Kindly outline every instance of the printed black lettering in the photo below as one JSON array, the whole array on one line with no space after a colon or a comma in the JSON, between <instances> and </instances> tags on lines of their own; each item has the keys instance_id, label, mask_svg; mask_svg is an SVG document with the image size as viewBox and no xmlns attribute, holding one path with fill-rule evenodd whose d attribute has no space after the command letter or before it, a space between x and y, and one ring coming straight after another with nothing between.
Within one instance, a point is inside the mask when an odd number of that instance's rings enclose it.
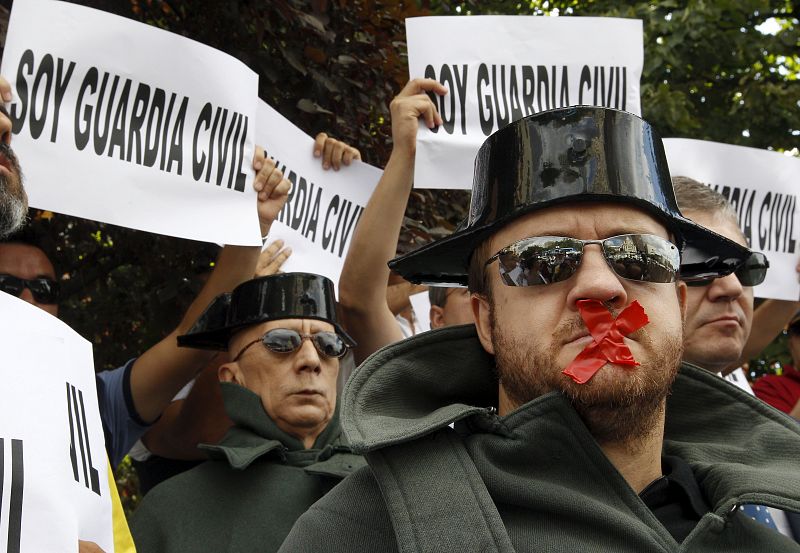
<instances>
[{"instance_id":1,"label":"printed black lettering","mask_svg":"<svg viewBox=\"0 0 800 553\"><path fill-rule=\"evenodd\" d=\"M462 67L462 71L460 74L457 66L453 67L455 80L456 90L458 94L460 110L460 117L462 134L466 135L466 91L468 71L468 65L465 63ZM450 94L453 94L452 89Z\"/></svg>"},{"instance_id":2,"label":"printed black lettering","mask_svg":"<svg viewBox=\"0 0 800 553\"><path fill-rule=\"evenodd\" d=\"M424 73L424 77L431 79L438 80L435 70L431 64L426 66ZM431 91L425 91L426 94L434 104L434 105L438 105L439 101L437 94ZM437 134L439 128L435 126L429 130Z\"/></svg>"},{"instance_id":3,"label":"printed black lettering","mask_svg":"<svg viewBox=\"0 0 800 553\"><path fill-rule=\"evenodd\" d=\"M149 109L144 149L144 156L143 165L149 167L154 167L157 158L159 147L159 137L161 133L161 129L166 99L166 94L164 90L160 88L156 88Z\"/></svg>"},{"instance_id":4,"label":"printed black lettering","mask_svg":"<svg viewBox=\"0 0 800 553\"><path fill-rule=\"evenodd\" d=\"M322 246L324 250L328 250L328 246L331 245L332 239L335 235L333 232L328 231L328 223L333 212L334 216L338 211L339 203L339 196L335 195L329 204L326 210L326 213L323 225L323 235Z\"/></svg>"},{"instance_id":5,"label":"printed black lettering","mask_svg":"<svg viewBox=\"0 0 800 553\"><path fill-rule=\"evenodd\" d=\"M125 160L125 141L127 121L128 98L132 82L130 79L126 79L119 101L116 108L113 127L109 141L108 156L113 157L115 147L119 147L119 156L121 160ZM111 111L111 104L109 104L109 114Z\"/></svg>"},{"instance_id":6,"label":"printed black lettering","mask_svg":"<svg viewBox=\"0 0 800 553\"><path fill-rule=\"evenodd\" d=\"M174 105L176 98L176 94L171 92L169 103L164 121L160 144L161 146L161 152L159 169L163 171L165 170L166 162L166 153L168 132L170 127Z\"/></svg>"},{"instance_id":7,"label":"printed black lettering","mask_svg":"<svg viewBox=\"0 0 800 553\"><path fill-rule=\"evenodd\" d=\"M94 95L96 90L99 76L98 70L92 66L87 72L80 86L77 101L75 112L75 143L78 150L81 151L87 146L91 135L91 122L93 110L92 106L88 102L83 109L83 116L81 117L81 109L83 105L84 97L88 89L90 95ZM81 118L83 122L85 126L81 125Z\"/></svg>"},{"instance_id":8,"label":"printed black lettering","mask_svg":"<svg viewBox=\"0 0 800 553\"><path fill-rule=\"evenodd\" d=\"M535 76L533 68L527 64L522 67L523 81L523 103L525 110L525 115L527 116L536 113L533 103L534 101L534 96Z\"/></svg>"},{"instance_id":9,"label":"printed black lettering","mask_svg":"<svg viewBox=\"0 0 800 553\"><path fill-rule=\"evenodd\" d=\"M482 86L489 87L489 77L488 70L485 64L480 64L478 70L478 78L477 83L478 91L478 104L481 128L485 136L489 136L492 132L494 125L494 118L492 110L492 105L491 96L483 94ZM485 110L489 110L487 115Z\"/></svg>"},{"instance_id":10,"label":"printed black lettering","mask_svg":"<svg viewBox=\"0 0 800 553\"><path fill-rule=\"evenodd\" d=\"M227 110L223 111L223 108L217 107L214 120L211 131L209 141L209 149L208 153L209 157L208 162L205 181L210 183L211 166L212 168L214 157L214 149L217 130L219 127L221 117L223 117L222 124L224 127L224 122L227 115Z\"/></svg>"},{"instance_id":11,"label":"printed black lettering","mask_svg":"<svg viewBox=\"0 0 800 553\"><path fill-rule=\"evenodd\" d=\"M82 391L66 382L68 419L70 430L70 440L69 455L73 470L73 475L76 482L81 483L99 496L101 495L100 486L99 472L94 466L86 419L86 412ZM78 463L78 453L80 453L80 469ZM75 440L76 435L78 439L76 448Z\"/></svg>"},{"instance_id":12,"label":"printed black lettering","mask_svg":"<svg viewBox=\"0 0 800 553\"><path fill-rule=\"evenodd\" d=\"M135 164L142 164L142 143L141 130L144 123L150 96L150 87L143 83L138 86L132 109L128 138L127 142L128 146L127 151L126 158L129 162L133 160L133 150L135 142Z\"/></svg>"},{"instance_id":13,"label":"printed black lettering","mask_svg":"<svg viewBox=\"0 0 800 553\"><path fill-rule=\"evenodd\" d=\"M200 152L202 157L198 156L199 144L199 135L201 130L201 126L204 126L204 130L208 130L211 124L211 119L212 107L209 101L202 108L195 126L195 130L193 136L193 162L192 166L193 170L192 174L195 181L199 181L202 177L203 172L206 160L206 154L201 149Z\"/></svg>"},{"instance_id":14,"label":"printed black lettering","mask_svg":"<svg viewBox=\"0 0 800 553\"><path fill-rule=\"evenodd\" d=\"M38 68L31 91L30 106L31 111L30 122L30 132L32 138L37 139L41 136L45 126L50 99L50 95L53 82L54 64L51 54L45 54L42 59ZM37 97L41 91L43 98L40 102ZM41 106L41 110L37 116L37 107Z\"/></svg>"},{"instance_id":15,"label":"printed black lettering","mask_svg":"<svg viewBox=\"0 0 800 553\"><path fill-rule=\"evenodd\" d=\"M102 133L100 129L101 125L101 118L104 111L103 106L106 99L106 88L109 74L105 73L101 83L95 108L93 140L94 150L97 155L101 155L105 150L106 146L111 130L111 108L115 95L119 80L119 76L114 76L112 81L111 90L108 96L108 106L105 111L105 119Z\"/></svg>"},{"instance_id":16,"label":"printed black lettering","mask_svg":"<svg viewBox=\"0 0 800 553\"><path fill-rule=\"evenodd\" d=\"M455 95L454 80L449 66L445 64L442 67L440 75L440 82L451 92L443 96L438 97L439 112L443 122L443 128L448 134L452 134L455 126ZM449 105L449 110L445 108Z\"/></svg>"},{"instance_id":17,"label":"printed black lettering","mask_svg":"<svg viewBox=\"0 0 800 553\"><path fill-rule=\"evenodd\" d=\"M61 104L63 100L64 94L73 73L76 63L70 61L65 75L64 70L64 60L58 57L54 96L54 113L53 124L50 138L51 142L56 142Z\"/></svg>"},{"instance_id":18,"label":"printed black lettering","mask_svg":"<svg viewBox=\"0 0 800 553\"><path fill-rule=\"evenodd\" d=\"M521 119L523 116L519 100L519 92L517 84L516 70L513 67L510 76L509 92L511 109L511 121L515 121Z\"/></svg>"},{"instance_id":19,"label":"printed black lettering","mask_svg":"<svg viewBox=\"0 0 800 553\"><path fill-rule=\"evenodd\" d=\"M230 164L228 174L229 174L227 188L233 188L235 170L238 170L238 150L239 136L241 132L242 122L243 116L240 114L236 114L236 125L230 151Z\"/></svg>"},{"instance_id":20,"label":"printed black lettering","mask_svg":"<svg viewBox=\"0 0 800 553\"><path fill-rule=\"evenodd\" d=\"M247 173L246 175L244 164L246 163L244 156L245 144L248 130L249 118L244 116L243 130L242 131L237 150L237 161L235 165L237 172L234 185L234 189L239 192L244 192Z\"/></svg>"},{"instance_id":21,"label":"printed black lettering","mask_svg":"<svg viewBox=\"0 0 800 553\"><path fill-rule=\"evenodd\" d=\"M173 162L177 164L177 174L182 176L183 146L183 139L185 118L188 105L188 98L184 97L179 108L175 123L172 130L172 137L169 144L170 145L166 168L167 172L172 172L172 168Z\"/></svg>"},{"instance_id":22,"label":"printed black lettering","mask_svg":"<svg viewBox=\"0 0 800 553\"><path fill-rule=\"evenodd\" d=\"M548 92L550 87L549 78L546 67L541 65L537 67L537 74L538 86L537 90L538 104L539 111L549 110L551 105L549 101L549 97ZM543 97L545 101L543 106L542 99Z\"/></svg>"},{"instance_id":23,"label":"printed black lettering","mask_svg":"<svg viewBox=\"0 0 800 553\"><path fill-rule=\"evenodd\" d=\"M306 228L303 233L304 237L311 239L314 243L316 240L316 233L320 210L322 188L317 188L317 194L316 194ZM312 182L312 195L314 185Z\"/></svg>"},{"instance_id":24,"label":"printed black lettering","mask_svg":"<svg viewBox=\"0 0 800 553\"><path fill-rule=\"evenodd\" d=\"M33 75L34 57L32 50L28 49L22 53L18 67L16 81L16 90L18 102L13 104L9 108L9 116L12 123L12 130L13 134L19 134L24 125L28 109L28 84L25 75ZM19 106L19 112L16 110Z\"/></svg>"},{"instance_id":25,"label":"printed black lettering","mask_svg":"<svg viewBox=\"0 0 800 553\"><path fill-rule=\"evenodd\" d=\"M496 65L492 65L492 72L493 91L495 106L495 111L498 129L505 127L510 123L510 114L506 92L506 65L500 65L500 82L501 84L500 95L498 95L497 84ZM502 102L502 111L501 109Z\"/></svg>"},{"instance_id":26,"label":"printed black lettering","mask_svg":"<svg viewBox=\"0 0 800 553\"><path fill-rule=\"evenodd\" d=\"M765 209L769 209L772 200L772 196L771 192L768 192L762 201L759 213L759 249L764 250L767 245L767 241L769 237L769 229L764 229L764 213Z\"/></svg>"}]
</instances>

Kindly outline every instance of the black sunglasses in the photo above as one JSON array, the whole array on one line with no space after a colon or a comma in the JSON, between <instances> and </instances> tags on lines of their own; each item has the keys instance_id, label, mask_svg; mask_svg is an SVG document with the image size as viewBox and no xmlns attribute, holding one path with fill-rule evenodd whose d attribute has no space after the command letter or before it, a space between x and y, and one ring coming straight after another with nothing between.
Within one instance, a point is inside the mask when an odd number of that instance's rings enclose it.
<instances>
[{"instance_id":1,"label":"black sunglasses","mask_svg":"<svg viewBox=\"0 0 800 553\"><path fill-rule=\"evenodd\" d=\"M336 358L341 358L347 353L348 347L344 340L334 332L324 331L311 334L300 333L292 329L278 328L267 332L261 337L247 344L235 357L233 361L238 361L244 352L253 345L260 342L269 350L276 353L292 353L299 349L305 339L310 339L319 353L327 357Z\"/></svg>"},{"instance_id":2,"label":"black sunglasses","mask_svg":"<svg viewBox=\"0 0 800 553\"><path fill-rule=\"evenodd\" d=\"M487 260L486 266L498 259L500 276L505 284L511 286L531 286L561 282L571 277L578 269L582 260L584 247L589 244L600 244L607 263L618 276L628 280L657 283L674 283L680 264L680 253L677 247L666 239L651 234L626 234L599 240L582 240L568 237L548 236L531 237L520 240L502 249Z\"/></svg>"},{"instance_id":3,"label":"black sunglasses","mask_svg":"<svg viewBox=\"0 0 800 553\"><path fill-rule=\"evenodd\" d=\"M0 291L19 297L24 289L28 288L31 292L35 301L44 304L54 304L58 302L60 288L58 283L50 278L42 277L31 279L24 279L8 274L0 274Z\"/></svg>"},{"instance_id":4,"label":"black sunglasses","mask_svg":"<svg viewBox=\"0 0 800 553\"><path fill-rule=\"evenodd\" d=\"M732 273L735 274L742 286L754 286L760 284L764 281L769 266L769 262L764 254L759 252L753 252L742 262L736 262L728 259L729 270L721 276L726 276ZM705 277L700 276L684 280L688 286L706 286L712 283L714 279L719 277Z\"/></svg>"}]
</instances>

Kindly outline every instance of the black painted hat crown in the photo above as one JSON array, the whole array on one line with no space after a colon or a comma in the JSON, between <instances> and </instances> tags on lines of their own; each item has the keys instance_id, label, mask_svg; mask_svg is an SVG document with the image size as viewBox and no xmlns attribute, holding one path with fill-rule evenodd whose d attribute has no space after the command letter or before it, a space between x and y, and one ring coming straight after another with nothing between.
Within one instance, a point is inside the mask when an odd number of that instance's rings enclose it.
<instances>
[{"instance_id":1,"label":"black painted hat crown","mask_svg":"<svg viewBox=\"0 0 800 553\"><path fill-rule=\"evenodd\" d=\"M222 294L215 299L186 334L178 337L179 346L221 350L227 350L229 338L237 331L245 327L267 321L293 318L322 320L332 324L349 346L355 344L338 323L333 283L326 277L309 273L286 273L257 278L238 285L231 293Z\"/></svg>"},{"instance_id":2,"label":"black painted hat crown","mask_svg":"<svg viewBox=\"0 0 800 553\"><path fill-rule=\"evenodd\" d=\"M632 204L646 211L659 220L675 234L680 248L685 240L705 251L710 247L715 252L721 248L732 257L745 255L740 246L692 222L681 215L674 194L662 141L649 123L631 113L605 108L578 106L544 112L523 118L496 132L485 141L476 156L471 203L467 219L453 234L393 260L388 265L411 282L435 285L467 285L468 261L476 246L502 226L524 214L558 204L602 201Z\"/></svg>"}]
</instances>

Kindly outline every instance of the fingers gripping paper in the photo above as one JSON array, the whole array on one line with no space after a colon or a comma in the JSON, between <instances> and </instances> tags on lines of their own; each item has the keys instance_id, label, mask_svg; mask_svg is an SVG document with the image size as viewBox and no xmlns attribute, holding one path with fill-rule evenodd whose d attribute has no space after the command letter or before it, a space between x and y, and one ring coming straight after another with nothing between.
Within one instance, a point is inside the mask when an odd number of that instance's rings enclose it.
<instances>
[{"instance_id":1,"label":"fingers gripping paper","mask_svg":"<svg viewBox=\"0 0 800 553\"><path fill-rule=\"evenodd\" d=\"M623 340L624 337L648 324L649 320L641 304L636 300L623 310L615 320L604 304L597 300L578 300L577 305L582 318L592 336L593 340L562 372L580 385L589 381L601 367L608 363L633 366L640 364L634 360L632 353Z\"/></svg>"}]
</instances>

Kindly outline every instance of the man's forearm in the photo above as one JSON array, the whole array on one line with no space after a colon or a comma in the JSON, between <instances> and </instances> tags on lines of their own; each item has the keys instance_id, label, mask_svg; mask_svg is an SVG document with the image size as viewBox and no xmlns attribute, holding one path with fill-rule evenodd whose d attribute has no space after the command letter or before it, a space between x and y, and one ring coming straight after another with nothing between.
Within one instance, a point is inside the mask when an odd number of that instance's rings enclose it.
<instances>
[{"instance_id":1,"label":"man's forearm","mask_svg":"<svg viewBox=\"0 0 800 553\"><path fill-rule=\"evenodd\" d=\"M389 274L387 262L395 256L397 243L413 178L413 156L393 152L384 172L363 213L355 230L341 275L339 287L340 301L346 309L361 312L373 310L380 306L386 309L386 290Z\"/></svg>"},{"instance_id":2,"label":"man's forearm","mask_svg":"<svg viewBox=\"0 0 800 553\"><path fill-rule=\"evenodd\" d=\"M149 349L137 359L131 372L131 392L138 415L146 422L156 420L175 395L211 358L213 352L190 348L178 348L177 343L177 336L186 333L205 309L217 295L230 291L239 284L252 278L260 251L259 247L225 246L221 251L211 274L201 291L192 303L177 328L161 341Z\"/></svg>"}]
</instances>

